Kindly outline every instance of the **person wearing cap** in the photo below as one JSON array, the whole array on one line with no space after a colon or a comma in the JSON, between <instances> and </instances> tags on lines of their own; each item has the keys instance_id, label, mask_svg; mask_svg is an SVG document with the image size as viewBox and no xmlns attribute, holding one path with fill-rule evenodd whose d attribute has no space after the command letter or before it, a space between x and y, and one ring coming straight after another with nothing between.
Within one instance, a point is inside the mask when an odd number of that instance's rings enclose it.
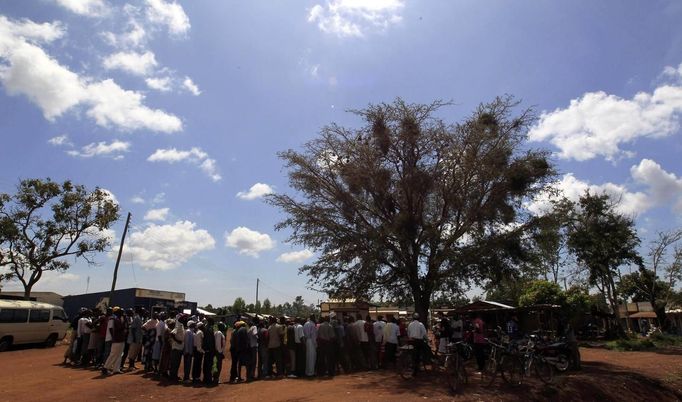
<instances>
[{"instance_id":1,"label":"person wearing cap","mask_svg":"<svg viewBox=\"0 0 682 402\"><path fill-rule=\"evenodd\" d=\"M110 374L119 374L121 373L120 369L126 335L125 330L125 325L123 317L123 310L117 306L112 309L113 315L110 321L112 324L109 333L111 336L111 349L108 357L102 369L102 373L105 375Z\"/></svg>"},{"instance_id":2,"label":"person wearing cap","mask_svg":"<svg viewBox=\"0 0 682 402\"><path fill-rule=\"evenodd\" d=\"M414 313L412 322L408 325L407 332L409 342L413 347L413 375L416 375L419 369L420 356L426 353L427 343L426 345L427 334L425 326L420 322L418 313Z\"/></svg>"}]
</instances>

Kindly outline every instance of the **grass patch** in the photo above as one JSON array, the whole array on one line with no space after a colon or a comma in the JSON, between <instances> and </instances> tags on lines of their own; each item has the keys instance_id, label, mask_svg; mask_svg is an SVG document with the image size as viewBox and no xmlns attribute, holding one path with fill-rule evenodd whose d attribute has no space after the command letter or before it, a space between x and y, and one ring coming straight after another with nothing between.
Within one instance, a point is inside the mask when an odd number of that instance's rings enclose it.
<instances>
[{"instance_id":1,"label":"grass patch","mask_svg":"<svg viewBox=\"0 0 682 402\"><path fill-rule=\"evenodd\" d=\"M606 342L606 348L610 350L625 351L639 351L648 350L656 348L656 345L649 339L617 339L617 340Z\"/></svg>"}]
</instances>

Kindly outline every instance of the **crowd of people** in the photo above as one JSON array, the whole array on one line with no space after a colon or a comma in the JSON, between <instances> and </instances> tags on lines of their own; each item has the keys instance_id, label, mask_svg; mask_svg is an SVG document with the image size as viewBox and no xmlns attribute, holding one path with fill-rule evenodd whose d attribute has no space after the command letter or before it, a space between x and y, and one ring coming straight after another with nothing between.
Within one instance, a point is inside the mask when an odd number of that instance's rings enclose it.
<instances>
[{"instance_id":1,"label":"crowd of people","mask_svg":"<svg viewBox=\"0 0 682 402\"><path fill-rule=\"evenodd\" d=\"M409 321L391 316L380 316L374 321L370 316L352 315L301 318L271 317L264 319L241 317L234 323L231 332L225 322L217 322L210 316L184 314L175 312L152 314L141 308L125 310L114 306L105 311L82 309L72 323L71 343L64 356L64 364L99 368L104 376L140 369L174 381L209 384L219 383L225 358L230 359L229 382L234 383L276 378L301 378L317 376L333 377L337 374L386 368L395 364L398 346L411 343L417 352L428 347L427 330L416 313ZM464 334L462 320L453 317L439 321L437 338L461 339Z\"/></svg>"}]
</instances>

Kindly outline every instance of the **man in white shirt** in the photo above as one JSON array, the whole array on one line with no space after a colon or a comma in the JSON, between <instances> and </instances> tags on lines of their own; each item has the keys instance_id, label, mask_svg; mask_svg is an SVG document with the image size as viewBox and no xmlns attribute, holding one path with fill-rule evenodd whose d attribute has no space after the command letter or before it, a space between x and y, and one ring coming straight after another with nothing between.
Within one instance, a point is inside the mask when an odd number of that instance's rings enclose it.
<instances>
[{"instance_id":1,"label":"man in white shirt","mask_svg":"<svg viewBox=\"0 0 682 402\"><path fill-rule=\"evenodd\" d=\"M256 316L250 324L250 326L248 329L249 351L250 361L247 370L247 378L253 379L255 376L255 371L257 363L258 351L258 319Z\"/></svg>"},{"instance_id":2,"label":"man in white shirt","mask_svg":"<svg viewBox=\"0 0 682 402\"><path fill-rule=\"evenodd\" d=\"M203 348L203 340L204 336L203 331L205 325L202 321L197 324L197 330L194 335L194 353L193 357L192 380L193 383L199 383L201 380L201 375L203 364L204 351Z\"/></svg>"},{"instance_id":3,"label":"man in white shirt","mask_svg":"<svg viewBox=\"0 0 682 402\"><path fill-rule=\"evenodd\" d=\"M173 381L179 381L178 372L184 348L184 344L185 332L183 324L178 320L173 322L172 327L168 326L171 330L170 339L171 346L170 365L170 379Z\"/></svg>"},{"instance_id":4,"label":"man in white shirt","mask_svg":"<svg viewBox=\"0 0 682 402\"><path fill-rule=\"evenodd\" d=\"M367 332L365 329L365 321L362 317L362 315L358 313L356 316L355 328L357 339L359 340L360 348L362 359L361 365L363 370L368 368L368 365L370 361L369 350L369 340Z\"/></svg>"},{"instance_id":5,"label":"man in white shirt","mask_svg":"<svg viewBox=\"0 0 682 402\"><path fill-rule=\"evenodd\" d=\"M383 359L384 356L381 352L381 347L379 346L383 344L383 334L386 324L387 323L383 320L383 316L379 315L376 320L373 324L373 329L377 354L376 358L378 363L379 368L383 368L384 364Z\"/></svg>"},{"instance_id":6,"label":"man in white shirt","mask_svg":"<svg viewBox=\"0 0 682 402\"><path fill-rule=\"evenodd\" d=\"M301 318L296 321L294 325L294 335L295 345L296 363L295 372L294 374L298 377L302 377L305 375L306 359L306 348L304 332L303 325L304 319Z\"/></svg>"},{"instance_id":7,"label":"man in white shirt","mask_svg":"<svg viewBox=\"0 0 682 402\"><path fill-rule=\"evenodd\" d=\"M419 314L414 312L412 321L408 326L407 331L409 343L414 346L413 351L413 375L416 376L419 369L420 356L426 354L427 343L426 345L427 334L425 326L419 321Z\"/></svg>"},{"instance_id":8,"label":"man in white shirt","mask_svg":"<svg viewBox=\"0 0 682 402\"><path fill-rule=\"evenodd\" d=\"M214 331L215 347L215 354L217 362L216 367L217 367L216 372L214 376L214 383L220 384L220 376L223 362L224 358L226 343L225 336L222 331L218 330Z\"/></svg>"},{"instance_id":9,"label":"man in white shirt","mask_svg":"<svg viewBox=\"0 0 682 402\"><path fill-rule=\"evenodd\" d=\"M314 376L315 374L317 339L317 327L315 321L315 316L311 315L309 319L303 327L303 330L306 342L306 364L305 375L309 377Z\"/></svg>"},{"instance_id":10,"label":"man in white shirt","mask_svg":"<svg viewBox=\"0 0 682 402\"><path fill-rule=\"evenodd\" d=\"M400 330L393 315L390 315L387 323L384 328L384 334L383 339L385 347L385 362L395 365L396 355L399 339L399 334Z\"/></svg>"},{"instance_id":11,"label":"man in white shirt","mask_svg":"<svg viewBox=\"0 0 682 402\"><path fill-rule=\"evenodd\" d=\"M77 337L78 347L76 359L76 364L80 365L89 363L89 359L87 350L89 342L91 331L91 318L90 320L91 313L88 309L83 310L81 318L78 320Z\"/></svg>"}]
</instances>

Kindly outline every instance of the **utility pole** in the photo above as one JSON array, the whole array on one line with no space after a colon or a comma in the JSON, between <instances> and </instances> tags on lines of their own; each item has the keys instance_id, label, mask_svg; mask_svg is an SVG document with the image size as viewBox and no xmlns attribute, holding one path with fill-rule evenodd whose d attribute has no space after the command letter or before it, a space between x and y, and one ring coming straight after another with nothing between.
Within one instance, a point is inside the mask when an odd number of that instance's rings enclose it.
<instances>
[{"instance_id":1,"label":"utility pole","mask_svg":"<svg viewBox=\"0 0 682 402\"><path fill-rule=\"evenodd\" d=\"M255 304L256 308L256 313L259 313L260 307L258 302L259 292L259 278L257 278L256 293L256 300Z\"/></svg>"},{"instance_id":2,"label":"utility pole","mask_svg":"<svg viewBox=\"0 0 682 402\"><path fill-rule=\"evenodd\" d=\"M112 285L109 297L108 306L112 306L113 299L115 288L117 277L118 270L124 244L126 235L131 217L131 213L129 211L126 221L119 248L119 250L116 262L113 276Z\"/></svg>"}]
</instances>

